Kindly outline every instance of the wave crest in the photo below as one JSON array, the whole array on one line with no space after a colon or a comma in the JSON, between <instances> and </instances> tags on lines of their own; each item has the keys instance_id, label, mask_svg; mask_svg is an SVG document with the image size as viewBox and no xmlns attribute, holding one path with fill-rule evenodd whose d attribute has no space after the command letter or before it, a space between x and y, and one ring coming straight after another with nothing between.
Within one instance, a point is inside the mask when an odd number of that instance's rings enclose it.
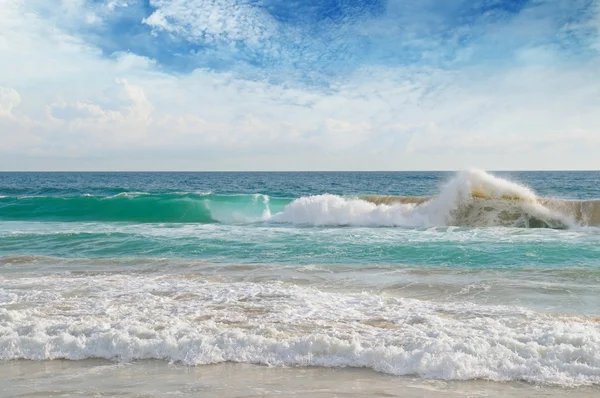
<instances>
[{"instance_id":1,"label":"wave crest","mask_svg":"<svg viewBox=\"0 0 600 398\"><path fill-rule=\"evenodd\" d=\"M232 223L249 222L262 220L270 216L270 206L280 209L291 200L285 199L277 199L273 201L266 195L259 194L249 195L220 195L200 193L181 193L155 194L140 192L125 192L112 196L95 196L87 195L66 197L46 196L24 197L10 197L0 198L0 220L84 221L124 222L212 223L219 222Z\"/></svg>"},{"instance_id":2,"label":"wave crest","mask_svg":"<svg viewBox=\"0 0 600 398\"><path fill-rule=\"evenodd\" d=\"M579 226L593 226L600 225L600 200L581 201L540 198L529 188L478 170L473 170L460 173L445 185L437 196L426 197L404 196L382 196L374 195L357 198L345 198L333 195L322 195L299 198L285 208L283 212L276 214L272 217L273 221L312 225L399 226L419 227L442 226L469 226L473 227L502 226L532 228L567 228Z\"/></svg>"}]
</instances>

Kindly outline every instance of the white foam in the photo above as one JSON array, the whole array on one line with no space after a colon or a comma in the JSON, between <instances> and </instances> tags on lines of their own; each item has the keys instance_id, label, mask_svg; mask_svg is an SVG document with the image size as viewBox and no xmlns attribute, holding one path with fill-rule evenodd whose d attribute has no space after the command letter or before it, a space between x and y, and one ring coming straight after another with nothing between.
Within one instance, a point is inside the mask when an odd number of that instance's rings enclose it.
<instances>
[{"instance_id":1,"label":"white foam","mask_svg":"<svg viewBox=\"0 0 600 398\"><path fill-rule=\"evenodd\" d=\"M326 194L299 198L288 205L283 211L271 217L269 221L323 226L324 225L346 225L379 226L420 225L416 220L411 220L414 206L401 204L387 205L378 205L359 199L352 199Z\"/></svg>"},{"instance_id":2,"label":"white foam","mask_svg":"<svg viewBox=\"0 0 600 398\"><path fill-rule=\"evenodd\" d=\"M183 196L188 196L192 195L202 197L209 196L213 194L212 191L176 191L178 192L173 192L174 195Z\"/></svg>"},{"instance_id":3,"label":"white foam","mask_svg":"<svg viewBox=\"0 0 600 398\"><path fill-rule=\"evenodd\" d=\"M269 220L275 222L282 222L303 225L330 226L340 225L363 226L396 226L425 227L459 225L476 226L530 226L531 220L536 219L549 227L560 227L576 224L565 216L550 210L537 202L535 194L529 189L520 185L491 175L483 171L472 170L458 174L443 187L440 193L429 201L420 205L409 203L376 204L368 201L355 198L347 198L329 194L304 197L297 199L285 207L283 211L272 216Z\"/></svg>"},{"instance_id":4,"label":"white foam","mask_svg":"<svg viewBox=\"0 0 600 398\"><path fill-rule=\"evenodd\" d=\"M135 191L131 192L122 192L111 196L103 197L102 199L104 200L109 199L113 199L122 197L129 198L135 198L139 196L150 196L151 194L147 192L140 192Z\"/></svg>"},{"instance_id":5,"label":"white foam","mask_svg":"<svg viewBox=\"0 0 600 398\"><path fill-rule=\"evenodd\" d=\"M385 373L451 380L483 379L498 380L519 380L566 385L600 384L600 324L591 319L554 317L512 306L488 306L465 303L440 303L390 297L367 293L330 293L313 288L278 283L222 282L216 283L191 275L121 275L65 276L2 279L0 293L0 360L25 359L33 360L103 358L127 361L137 359L160 359L198 365L230 361L274 365L351 367L366 367Z\"/></svg>"}]
</instances>

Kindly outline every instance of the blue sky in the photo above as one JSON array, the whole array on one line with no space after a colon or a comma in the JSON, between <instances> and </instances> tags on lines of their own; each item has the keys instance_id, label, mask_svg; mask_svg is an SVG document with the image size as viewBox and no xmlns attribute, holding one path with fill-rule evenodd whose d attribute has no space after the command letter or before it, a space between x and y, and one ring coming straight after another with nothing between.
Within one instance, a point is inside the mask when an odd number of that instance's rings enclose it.
<instances>
[{"instance_id":1,"label":"blue sky","mask_svg":"<svg viewBox=\"0 0 600 398\"><path fill-rule=\"evenodd\" d=\"M600 169L600 123L600 0L421 0L287 0L3 0L0 21L0 170L385 170L486 168L491 169Z\"/></svg>"}]
</instances>

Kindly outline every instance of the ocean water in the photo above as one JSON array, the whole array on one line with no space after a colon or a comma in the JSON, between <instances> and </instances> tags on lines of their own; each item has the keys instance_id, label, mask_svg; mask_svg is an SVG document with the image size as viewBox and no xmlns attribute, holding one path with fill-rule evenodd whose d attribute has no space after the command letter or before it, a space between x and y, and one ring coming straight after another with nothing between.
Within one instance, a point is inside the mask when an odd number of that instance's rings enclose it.
<instances>
[{"instance_id":1,"label":"ocean water","mask_svg":"<svg viewBox=\"0 0 600 398\"><path fill-rule=\"evenodd\" d=\"M473 170L456 173L428 172L332 173L0 173L0 365L4 367L29 359L31 364L57 364L56 360L79 361L108 360L120 366L146 360L196 369L228 363L268 365L280 369L357 368L385 377L388 384L406 377L423 382L510 382L552 388L597 388L600 378L600 172L488 172Z\"/></svg>"}]
</instances>

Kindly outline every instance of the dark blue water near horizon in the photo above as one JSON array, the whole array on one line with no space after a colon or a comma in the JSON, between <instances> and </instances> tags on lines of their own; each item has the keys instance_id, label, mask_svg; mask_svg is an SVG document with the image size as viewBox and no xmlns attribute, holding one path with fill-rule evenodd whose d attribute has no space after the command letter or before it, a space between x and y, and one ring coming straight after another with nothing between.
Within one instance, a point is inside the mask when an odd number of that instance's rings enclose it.
<instances>
[{"instance_id":1,"label":"dark blue water near horizon","mask_svg":"<svg viewBox=\"0 0 600 398\"><path fill-rule=\"evenodd\" d=\"M291 198L328 193L339 195L357 195L368 194L414 196L428 196L438 193L442 184L457 173L449 171L349 172L0 172L0 196L25 195L40 195L63 196L83 194L98 195L112 195L125 192L165 193L170 192L209 192L221 194L251 194L260 193L277 197ZM528 186L541 196L577 199L589 199L600 198L600 171L500 171L493 174Z\"/></svg>"}]
</instances>

